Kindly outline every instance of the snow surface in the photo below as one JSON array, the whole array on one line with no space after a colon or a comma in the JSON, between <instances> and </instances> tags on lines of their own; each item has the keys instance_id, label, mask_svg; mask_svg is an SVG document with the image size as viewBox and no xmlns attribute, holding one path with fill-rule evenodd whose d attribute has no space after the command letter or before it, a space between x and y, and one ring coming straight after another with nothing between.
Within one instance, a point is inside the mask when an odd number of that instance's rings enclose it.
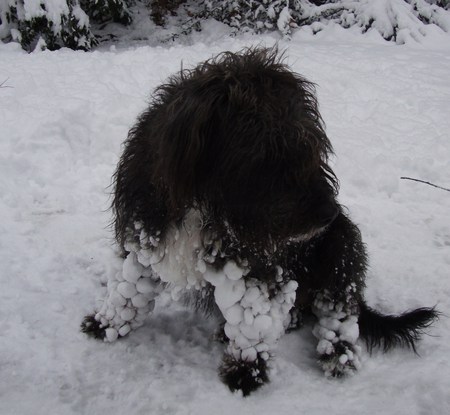
<instances>
[{"instance_id":1,"label":"snow surface","mask_svg":"<svg viewBox=\"0 0 450 415\"><path fill-rule=\"evenodd\" d=\"M223 345L212 340L216 322L162 299L146 324L128 337L110 345L90 339L79 331L79 324L104 295L107 276L121 269L121 260L116 257L109 223L110 179L121 152L121 144L139 112L144 109L151 90L173 72L195 64L223 50L236 50L251 44L274 44L277 36L224 38L224 26L212 22L202 33L193 35L187 44L111 48L89 53L66 50L27 54L14 44L0 45L0 284L0 414L27 414L209 414L377 414L450 414L450 321L444 315L418 346L419 357L405 351L361 353L362 369L353 377L341 380L327 380L315 360L316 343L309 325L282 338L271 366L271 382L248 398L232 393L220 382L216 370L222 355ZM399 179L405 175L450 187L450 43L448 35L430 34L422 42L398 46L383 42L374 31L362 37L332 25L314 37L309 29L300 30L289 42L279 42L294 69L316 83L321 110L337 154L332 163L341 182L340 198L360 227L371 257L367 293L368 303L385 312L398 312L424 305L435 305L449 316L450 304L450 194L419 183Z\"/></svg>"}]
</instances>

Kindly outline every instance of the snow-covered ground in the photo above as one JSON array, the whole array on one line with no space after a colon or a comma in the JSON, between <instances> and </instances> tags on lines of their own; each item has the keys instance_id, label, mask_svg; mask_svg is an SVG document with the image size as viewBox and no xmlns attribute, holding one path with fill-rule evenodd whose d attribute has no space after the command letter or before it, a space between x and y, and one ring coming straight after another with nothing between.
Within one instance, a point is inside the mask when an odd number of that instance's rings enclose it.
<instances>
[{"instance_id":1,"label":"snow-covered ground","mask_svg":"<svg viewBox=\"0 0 450 415\"><path fill-rule=\"evenodd\" d=\"M83 316L91 312L103 294L102 282L121 265L116 257L109 223L110 179L121 151L121 144L139 112L144 109L153 88L181 66L189 67L223 50L236 50L252 44L274 44L276 37L223 37L224 27L210 23L203 33L193 35L188 44L110 48L88 53L67 50L27 54L14 44L0 46L0 175L0 415L130 414L261 415L272 414L370 414L441 415L450 413L450 321L444 315L418 346L420 357L403 350L363 356L363 367L355 377L342 380L327 380L315 362L315 343L308 327L283 337L272 365L271 383L247 398L231 393L220 381L216 372L224 346L211 340L215 322L163 301L145 326L114 345L91 340L78 330ZM333 162L341 183L340 201L348 207L353 218L360 226L371 257L367 294L368 303L387 313L423 306L438 305L439 310L450 315L450 193L426 185L399 179L403 175L450 187L450 37L434 33L420 43L396 46L369 35L362 37L332 26L314 38L304 29L289 42L279 41L294 69L316 83L322 113L337 154Z\"/></svg>"}]
</instances>

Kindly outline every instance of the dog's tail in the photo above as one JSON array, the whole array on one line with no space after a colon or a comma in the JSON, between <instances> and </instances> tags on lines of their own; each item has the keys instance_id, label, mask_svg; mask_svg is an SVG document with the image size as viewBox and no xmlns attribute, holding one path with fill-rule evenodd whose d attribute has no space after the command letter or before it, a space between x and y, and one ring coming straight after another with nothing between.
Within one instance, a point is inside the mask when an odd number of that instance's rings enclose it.
<instances>
[{"instance_id":1,"label":"dog's tail","mask_svg":"<svg viewBox=\"0 0 450 415\"><path fill-rule=\"evenodd\" d=\"M426 329L439 317L440 313L434 308L420 308L397 315L384 315L377 311L372 309L362 302L360 305L359 325L360 335L366 342L368 349L371 353L374 347L382 347L385 352L397 346L405 346L413 350L417 354L415 343L420 339Z\"/></svg>"}]
</instances>

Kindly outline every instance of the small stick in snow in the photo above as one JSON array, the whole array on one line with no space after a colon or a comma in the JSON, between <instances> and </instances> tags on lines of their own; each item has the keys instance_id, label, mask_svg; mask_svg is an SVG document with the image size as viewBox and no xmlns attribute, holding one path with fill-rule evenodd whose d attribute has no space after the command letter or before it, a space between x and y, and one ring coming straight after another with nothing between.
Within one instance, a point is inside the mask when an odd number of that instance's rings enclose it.
<instances>
[{"instance_id":1,"label":"small stick in snow","mask_svg":"<svg viewBox=\"0 0 450 415\"><path fill-rule=\"evenodd\" d=\"M409 180L418 182L426 184L432 186L436 188L450 192L450 189L436 185L432 183L418 179L407 177L402 177L399 179Z\"/></svg>"},{"instance_id":2,"label":"small stick in snow","mask_svg":"<svg viewBox=\"0 0 450 415\"><path fill-rule=\"evenodd\" d=\"M9 78L7 79L1 83L0 84L0 88L12 88L12 86L5 85L5 84L8 80Z\"/></svg>"}]
</instances>

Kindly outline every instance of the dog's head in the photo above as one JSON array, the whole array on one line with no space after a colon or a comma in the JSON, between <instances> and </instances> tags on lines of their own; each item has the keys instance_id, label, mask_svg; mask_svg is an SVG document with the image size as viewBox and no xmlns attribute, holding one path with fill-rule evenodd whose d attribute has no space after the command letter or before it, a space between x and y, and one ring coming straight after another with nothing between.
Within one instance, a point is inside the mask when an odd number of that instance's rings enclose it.
<instances>
[{"instance_id":1,"label":"dog's head","mask_svg":"<svg viewBox=\"0 0 450 415\"><path fill-rule=\"evenodd\" d=\"M329 224L339 212L335 199L338 182L328 164L328 157L332 149L324 130L312 84L288 68L274 49L254 48L238 53L226 52L192 70L184 70L158 89L155 98L156 129L153 133L157 138L154 177L167 191L173 209L181 209L194 206L202 210L214 222L226 222L239 237L249 240L299 238L311 236Z\"/></svg>"}]
</instances>

